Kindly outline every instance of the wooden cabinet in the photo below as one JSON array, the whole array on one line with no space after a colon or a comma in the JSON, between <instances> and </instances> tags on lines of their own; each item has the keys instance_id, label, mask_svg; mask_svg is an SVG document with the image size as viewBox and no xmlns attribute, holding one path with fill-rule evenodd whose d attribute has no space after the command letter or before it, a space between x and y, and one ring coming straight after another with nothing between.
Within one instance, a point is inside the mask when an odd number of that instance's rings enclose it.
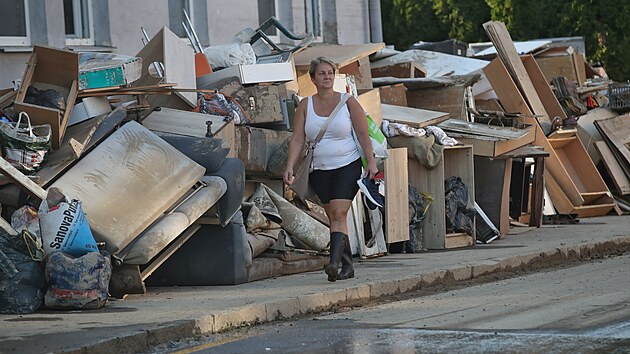
<instances>
[{"instance_id":1,"label":"wooden cabinet","mask_svg":"<svg viewBox=\"0 0 630 354\"><path fill-rule=\"evenodd\" d=\"M427 192L434 198L427 211L427 215L422 226L423 244L426 249L442 249L471 246L475 243L475 236L464 233L446 233L445 192L444 180L452 176L459 176L468 189L468 208L474 209L474 172L473 149L471 145L461 145L463 146L445 147L442 160L437 166L431 169L424 167L415 159L408 159L408 173L409 183L420 192Z\"/></svg>"}]
</instances>

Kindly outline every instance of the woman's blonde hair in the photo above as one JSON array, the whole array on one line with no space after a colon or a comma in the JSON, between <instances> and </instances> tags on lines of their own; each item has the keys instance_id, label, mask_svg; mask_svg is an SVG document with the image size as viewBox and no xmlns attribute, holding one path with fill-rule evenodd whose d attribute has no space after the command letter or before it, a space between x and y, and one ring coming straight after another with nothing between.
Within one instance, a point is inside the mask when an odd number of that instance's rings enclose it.
<instances>
[{"instance_id":1,"label":"woman's blonde hair","mask_svg":"<svg viewBox=\"0 0 630 354\"><path fill-rule=\"evenodd\" d=\"M309 71L310 76L313 77L315 76L315 73L319 64L324 63L328 64L331 66L333 70L333 74L337 73L336 72L336 68L334 62L333 62L329 59L323 56L316 58L311 61Z\"/></svg>"}]
</instances>

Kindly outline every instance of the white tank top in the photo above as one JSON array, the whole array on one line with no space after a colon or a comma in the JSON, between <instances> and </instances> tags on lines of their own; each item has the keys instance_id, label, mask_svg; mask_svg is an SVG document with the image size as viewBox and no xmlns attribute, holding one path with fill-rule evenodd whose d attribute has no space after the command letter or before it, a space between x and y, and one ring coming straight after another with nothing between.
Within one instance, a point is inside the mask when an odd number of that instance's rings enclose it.
<instances>
[{"instance_id":1,"label":"white tank top","mask_svg":"<svg viewBox=\"0 0 630 354\"><path fill-rule=\"evenodd\" d=\"M322 138L315 148L313 156L313 168L316 170L331 170L345 166L360 158L360 155L355 142L351 134L352 130L352 123L347 104L344 105L332 120ZM322 117L316 114L313 107L312 97L308 97L308 105L305 126L305 134L308 141L315 140L322 126L328 117Z\"/></svg>"}]
</instances>

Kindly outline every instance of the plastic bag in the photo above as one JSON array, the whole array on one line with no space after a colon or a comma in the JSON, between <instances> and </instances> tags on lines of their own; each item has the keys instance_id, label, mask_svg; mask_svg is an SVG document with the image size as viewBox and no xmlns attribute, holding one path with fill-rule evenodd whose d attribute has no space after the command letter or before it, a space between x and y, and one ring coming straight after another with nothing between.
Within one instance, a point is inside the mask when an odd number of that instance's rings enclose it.
<instances>
[{"instance_id":1,"label":"plastic bag","mask_svg":"<svg viewBox=\"0 0 630 354\"><path fill-rule=\"evenodd\" d=\"M21 247L15 242L19 236L10 236L4 230L0 230L0 313L5 314L16 314L31 313L36 311L43 305L45 284L44 273L37 263L28 255L26 250Z\"/></svg>"},{"instance_id":2,"label":"plastic bag","mask_svg":"<svg viewBox=\"0 0 630 354\"><path fill-rule=\"evenodd\" d=\"M252 123L244 110L236 100L231 97L218 92L214 93L198 93L198 106L192 111L201 113L228 117L234 120L234 124L238 125L248 123Z\"/></svg>"},{"instance_id":3,"label":"plastic bag","mask_svg":"<svg viewBox=\"0 0 630 354\"><path fill-rule=\"evenodd\" d=\"M29 86L25 97L23 102L41 106L56 109L62 112L66 111L66 105L64 96L60 93L52 89L40 90L33 86Z\"/></svg>"},{"instance_id":4,"label":"plastic bag","mask_svg":"<svg viewBox=\"0 0 630 354\"><path fill-rule=\"evenodd\" d=\"M377 166L380 172L384 169L384 162L388 157L387 144L387 140L385 136L378 125L374 122L367 112L366 117L368 127L368 131L372 144L372 149ZM352 134L360 154L363 166L365 169L367 166L367 160L353 127Z\"/></svg>"},{"instance_id":5,"label":"plastic bag","mask_svg":"<svg viewBox=\"0 0 630 354\"><path fill-rule=\"evenodd\" d=\"M82 209L82 205L81 201L75 199L69 200L56 188L49 189L47 199L43 200L39 208L40 228L43 242L44 250L47 255L56 250L60 250L72 256L79 257L89 252L98 252L98 248L88 224L87 219Z\"/></svg>"},{"instance_id":6,"label":"plastic bag","mask_svg":"<svg viewBox=\"0 0 630 354\"><path fill-rule=\"evenodd\" d=\"M43 260L44 253L39 223L38 211L33 206L25 205L14 212L11 217L11 226L19 233L22 238L19 242L23 243L32 259L39 261Z\"/></svg>"},{"instance_id":7,"label":"plastic bag","mask_svg":"<svg viewBox=\"0 0 630 354\"><path fill-rule=\"evenodd\" d=\"M51 141L52 131L51 126L47 124L36 126L32 126L27 112L20 112L16 123L12 123L0 122L0 134L4 156L7 161L17 169L25 173L30 173L38 170L46 158L47 154L52 148ZM21 123L24 118L25 126Z\"/></svg>"},{"instance_id":8,"label":"plastic bag","mask_svg":"<svg viewBox=\"0 0 630 354\"><path fill-rule=\"evenodd\" d=\"M256 63L256 55L252 47L249 43L239 44L235 43L233 44L217 45L206 48L203 51L210 65L214 68L226 68L232 66L241 64L246 65L251 65Z\"/></svg>"},{"instance_id":9,"label":"plastic bag","mask_svg":"<svg viewBox=\"0 0 630 354\"><path fill-rule=\"evenodd\" d=\"M452 176L445 180L445 195L446 223L447 233L458 232L464 232L470 235L474 234L473 220L475 211L467 207L468 199L468 188L462 181L460 177Z\"/></svg>"},{"instance_id":10,"label":"plastic bag","mask_svg":"<svg viewBox=\"0 0 630 354\"><path fill-rule=\"evenodd\" d=\"M108 297L108 287L112 272L111 260L109 255L106 251L98 252L91 252L77 258L69 256L59 251L55 251L47 257L45 274L48 287L44 298L45 306L52 309L93 309L102 307L106 304Z\"/></svg>"}]
</instances>

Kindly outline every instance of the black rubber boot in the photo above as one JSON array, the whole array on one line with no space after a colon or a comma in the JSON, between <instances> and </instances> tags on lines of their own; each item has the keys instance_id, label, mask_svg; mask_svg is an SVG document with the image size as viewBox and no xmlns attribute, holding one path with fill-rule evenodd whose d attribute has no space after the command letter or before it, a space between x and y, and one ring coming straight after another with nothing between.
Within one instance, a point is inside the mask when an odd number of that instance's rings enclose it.
<instances>
[{"instance_id":1,"label":"black rubber boot","mask_svg":"<svg viewBox=\"0 0 630 354\"><path fill-rule=\"evenodd\" d=\"M338 280L348 279L349 278L354 278L353 257L349 241L348 236L344 235L345 237L345 245L341 259L342 268L337 277Z\"/></svg>"},{"instance_id":2,"label":"black rubber boot","mask_svg":"<svg viewBox=\"0 0 630 354\"><path fill-rule=\"evenodd\" d=\"M328 275L328 281L333 282L337 281L338 273L338 269L340 265L341 261L342 254L343 254L347 239L346 235L340 232L332 232L330 235L330 261L328 265L326 265L324 269L326 274Z\"/></svg>"}]
</instances>

